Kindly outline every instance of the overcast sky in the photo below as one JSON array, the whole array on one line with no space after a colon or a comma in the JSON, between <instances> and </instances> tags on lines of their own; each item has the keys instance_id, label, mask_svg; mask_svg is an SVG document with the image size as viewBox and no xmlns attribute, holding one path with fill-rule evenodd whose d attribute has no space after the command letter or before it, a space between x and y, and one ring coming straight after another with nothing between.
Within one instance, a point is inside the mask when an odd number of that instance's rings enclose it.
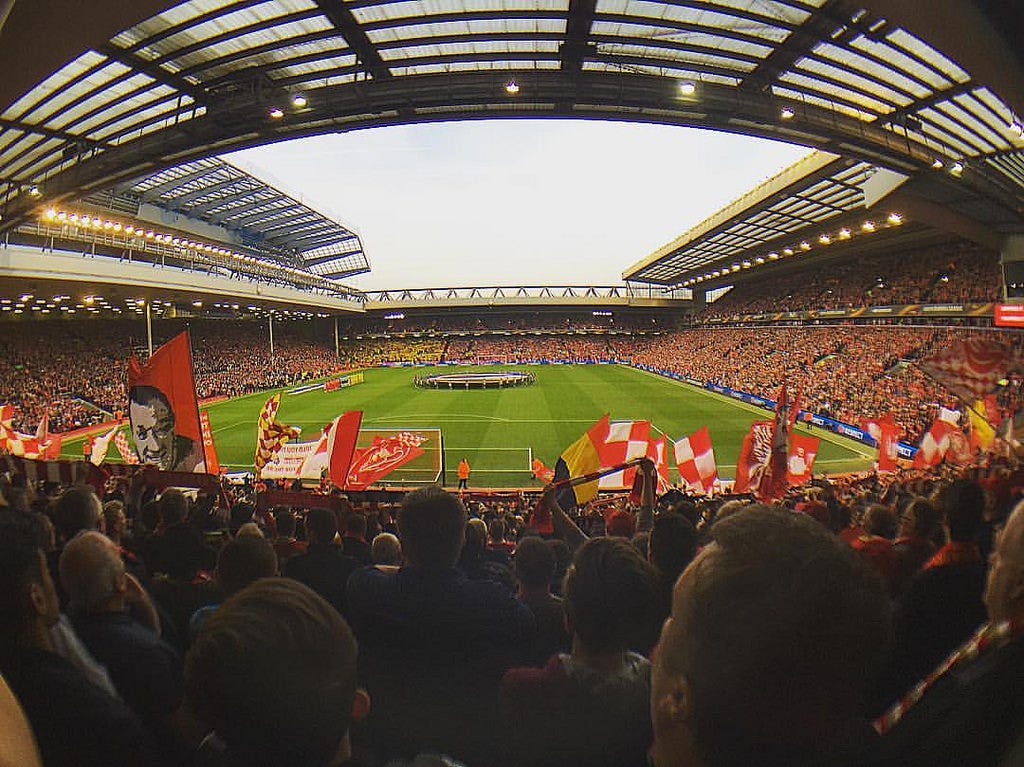
<instances>
[{"instance_id":1,"label":"overcast sky","mask_svg":"<svg viewBox=\"0 0 1024 767\"><path fill-rule=\"evenodd\" d=\"M292 141L231 154L227 158L359 232L373 271L348 282L361 289L417 287L619 283L623 270L807 153L806 148L723 133L662 126L576 120L499 120L388 127Z\"/></svg>"}]
</instances>

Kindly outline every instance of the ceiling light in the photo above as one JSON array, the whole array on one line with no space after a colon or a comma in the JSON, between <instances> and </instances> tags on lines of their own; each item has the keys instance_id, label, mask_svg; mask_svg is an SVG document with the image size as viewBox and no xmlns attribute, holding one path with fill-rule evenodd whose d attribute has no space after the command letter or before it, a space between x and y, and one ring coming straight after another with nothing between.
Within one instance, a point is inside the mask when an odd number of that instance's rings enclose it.
<instances>
[{"instance_id":1,"label":"ceiling light","mask_svg":"<svg viewBox=\"0 0 1024 767\"><path fill-rule=\"evenodd\" d=\"M788 247L783 249L783 254L786 256L790 256L794 255L794 251L793 248Z\"/></svg>"},{"instance_id":2,"label":"ceiling light","mask_svg":"<svg viewBox=\"0 0 1024 767\"><path fill-rule=\"evenodd\" d=\"M863 231L868 232L875 232L876 227L873 221L865 221L861 227Z\"/></svg>"},{"instance_id":3,"label":"ceiling light","mask_svg":"<svg viewBox=\"0 0 1024 767\"><path fill-rule=\"evenodd\" d=\"M831 242L831 237L827 234L822 234L819 238L819 242L824 245L829 245Z\"/></svg>"},{"instance_id":4,"label":"ceiling light","mask_svg":"<svg viewBox=\"0 0 1024 767\"><path fill-rule=\"evenodd\" d=\"M839 230L838 235L840 239L849 239L852 235L850 229L845 227Z\"/></svg>"},{"instance_id":5,"label":"ceiling light","mask_svg":"<svg viewBox=\"0 0 1024 767\"><path fill-rule=\"evenodd\" d=\"M808 242L804 241L800 243L800 249L805 252L810 250L811 248L810 244Z\"/></svg>"},{"instance_id":6,"label":"ceiling light","mask_svg":"<svg viewBox=\"0 0 1024 767\"><path fill-rule=\"evenodd\" d=\"M38 198L42 195L42 192L38 186L34 185L29 188L28 192L30 196Z\"/></svg>"},{"instance_id":7,"label":"ceiling light","mask_svg":"<svg viewBox=\"0 0 1024 767\"><path fill-rule=\"evenodd\" d=\"M269 116L274 119L279 119L283 118L284 114L283 110L277 107L272 107L269 111Z\"/></svg>"},{"instance_id":8,"label":"ceiling light","mask_svg":"<svg viewBox=\"0 0 1024 767\"><path fill-rule=\"evenodd\" d=\"M776 260L779 258L779 254L776 252L772 252L768 254L769 261L770 260Z\"/></svg>"},{"instance_id":9,"label":"ceiling light","mask_svg":"<svg viewBox=\"0 0 1024 767\"><path fill-rule=\"evenodd\" d=\"M510 79L504 84L504 88L505 92L509 95L517 95L520 91L520 87L518 83L515 79Z\"/></svg>"},{"instance_id":10,"label":"ceiling light","mask_svg":"<svg viewBox=\"0 0 1024 767\"><path fill-rule=\"evenodd\" d=\"M687 96L691 96L695 94L696 90L696 84L692 81L684 81L680 83L679 89L682 95Z\"/></svg>"},{"instance_id":11,"label":"ceiling light","mask_svg":"<svg viewBox=\"0 0 1024 767\"><path fill-rule=\"evenodd\" d=\"M944 163L941 159L937 158L933 160L931 165L932 169L940 170L944 167Z\"/></svg>"},{"instance_id":12,"label":"ceiling light","mask_svg":"<svg viewBox=\"0 0 1024 767\"><path fill-rule=\"evenodd\" d=\"M951 165L949 170L950 174L955 177L959 177L962 173L964 168L963 162L957 161Z\"/></svg>"},{"instance_id":13,"label":"ceiling light","mask_svg":"<svg viewBox=\"0 0 1024 767\"><path fill-rule=\"evenodd\" d=\"M55 220L57 216L57 211L52 208L48 208L45 213L45 217L49 220Z\"/></svg>"},{"instance_id":14,"label":"ceiling light","mask_svg":"<svg viewBox=\"0 0 1024 767\"><path fill-rule=\"evenodd\" d=\"M901 214L894 212L889 214L887 218L888 223L892 225L900 225L903 221Z\"/></svg>"},{"instance_id":15,"label":"ceiling light","mask_svg":"<svg viewBox=\"0 0 1024 767\"><path fill-rule=\"evenodd\" d=\"M780 112L781 119L786 120L792 119L795 115L795 112L789 107L783 107Z\"/></svg>"},{"instance_id":16,"label":"ceiling light","mask_svg":"<svg viewBox=\"0 0 1024 767\"><path fill-rule=\"evenodd\" d=\"M305 107L308 103L306 97L302 94L295 94L292 98L292 104L297 108L301 108Z\"/></svg>"}]
</instances>

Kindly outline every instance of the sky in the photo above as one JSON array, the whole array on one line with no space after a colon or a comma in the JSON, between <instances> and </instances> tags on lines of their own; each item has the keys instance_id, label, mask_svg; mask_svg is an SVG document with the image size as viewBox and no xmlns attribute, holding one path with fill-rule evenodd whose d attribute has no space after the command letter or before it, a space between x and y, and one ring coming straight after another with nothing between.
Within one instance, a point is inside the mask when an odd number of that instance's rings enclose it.
<instances>
[{"instance_id":1,"label":"sky","mask_svg":"<svg viewBox=\"0 0 1024 767\"><path fill-rule=\"evenodd\" d=\"M227 155L227 159L359 233L373 271L345 282L361 290L512 285L612 285L620 283L622 271L806 154L808 148L725 133L656 125L576 120L492 120L385 127L289 141Z\"/></svg>"}]
</instances>

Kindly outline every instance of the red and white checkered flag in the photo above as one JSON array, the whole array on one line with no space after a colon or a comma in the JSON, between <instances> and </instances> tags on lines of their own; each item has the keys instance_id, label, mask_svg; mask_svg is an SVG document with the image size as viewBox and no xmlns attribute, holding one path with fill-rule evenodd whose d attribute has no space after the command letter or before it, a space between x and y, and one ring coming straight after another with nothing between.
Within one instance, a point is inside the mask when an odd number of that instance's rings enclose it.
<instances>
[{"instance_id":1,"label":"red and white checkered flag","mask_svg":"<svg viewBox=\"0 0 1024 767\"><path fill-rule=\"evenodd\" d=\"M696 432L675 442L674 447L675 460L682 480L689 489L703 493L710 492L718 478L715 457L708 429L704 426Z\"/></svg>"},{"instance_id":2,"label":"red and white checkered flag","mask_svg":"<svg viewBox=\"0 0 1024 767\"><path fill-rule=\"evenodd\" d=\"M114 443L121 457L122 461L126 464L134 465L139 463L139 458L129 443L127 436L124 431L118 430L114 437Z\"/></svg>"}]
</instances>

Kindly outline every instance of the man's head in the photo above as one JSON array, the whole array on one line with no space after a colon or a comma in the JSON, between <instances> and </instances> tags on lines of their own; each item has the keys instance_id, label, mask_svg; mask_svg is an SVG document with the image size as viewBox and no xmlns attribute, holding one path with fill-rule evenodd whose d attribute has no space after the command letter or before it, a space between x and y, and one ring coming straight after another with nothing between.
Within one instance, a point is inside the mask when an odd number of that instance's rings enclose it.
<instances>
[{"instance_id":1,"label":"man's head","mask_svg":"<svg viewBox=\"0 0 1024 767\"><path fill-rule=\"evenodd\" d=\"M974 481L958 479L938 493L938 502L950 540L956 542L970 542L974 541L983 523L985 504L984 490Z\"/></svg>"},{"instance_id":2,"label":"man's head","mask_svg":"<svg viewBox=\"0 0 1024 767\"><path fill-rule=\"evenodd\" d=\"M290 538L295 536L296 522L294 513L290 509L284 508L279 508L272 513L276 524L278 535L283 538Z\"/></svg>"},{"instance_id":3,"label":"man's head","mask_svg":"<svg viewBox=\"0 0 1024 767\"><path fill-rule=\"evenodd\" d=\"M656 575L653 567L645 561L628 541L620 538L595 538L589 540L578 550L566 575L563 590L568 628L588 649L597 652L621 652L628 649L630 639L638 633L638 628L652 619L656 597Z\"/></svg>"},{"instance_id":4,"label":"man's head","mask_svg":"<svg viewBox=\"0 0 1024 767\"><path fill-rule=\"evenodd\" d=\"M365 515L355 511L351 511L345 516L344 525L344 534L349 537L360 539L365 539L367 531L367 519Z\"/></svg>"},{"instance_id":5,"label":"man's head","mask_svg":"<svg viewBox=\"0 0 1024 767\"><path fill-rule=\"evenodd\" d=\"M1012 619L1024 620L1024 501L1014 509L996 540L995 547L990 557L990 565L984 597L989 619L994 622Z\"/></svg>"},{"instance_id":6,"label":"man's head","mask_svg":"<svg viewBox=\"0 0 1024 767\"><path fill-rule=\"evenodd\" d=\"M357 690L357 644L347 624L334 608L309 588L289 579L268 578L254 582L224 602L204 624L185 662L186 693L189 704L203 722L213 727L238 762L256 767L325 767L347 758L349 748L348 733L351 721L365 715L369 704L365 693Z\"/></svg>"},{"instance_id":7,"label":"man's head","mask_svg":"<svg viewBox=\"0 0 1024 767\"><path fill-rule=\"evenodd\" d=\"M556 566L555 553L545 541L537 537L527 537L520 541L515 553L514 564L516 578L526 589L548 589L554 577Z\"/></svg>"},{"instance_id":8,"label":"man's head","mask_svg":"<svg viewBox=\"0 0 1024 767\"><path fill-rule=\"evenodd\" d=\"M125 567L117 546L109 539L96 531L87 531L80 534L67 543L61 555L59 565L61 582L68 597L72 609L83 614L95 614L122 608L126 590Z\"/></svg>"},{"instance_id":9,"label":"man's head","mask_svg":"<svg viewBox=\"0 0 1024 767\"><path fill-rule=\"evenodd\" d=\"M466 511L459 499L436 486L428 486L416 490L406 495L399 514L398 524L406 557L409 563L415 566L433 569L453 567L458 561L465 535Z\"/></svg>"},{"instance_id":10,"label":"man's head","mask_svg":"<svg viewBox=\"0 0 1024 767\"><path fill-rule=\"evenodd\" d=\"M695 528L686 516L676 513L662 513L655 518L651 532L649 546L649 560L664 575L676 579L692 560L696 553L698 537Z\"/></svg>"},{"instance_id":11,"label":"man's head","mask_svg":"<svg viewBox=\"0 0 1024 767\"><path fill-rule=\"evenodd\" d=\"M278 575L278 563L276 554L271 544L263 536L241 535L227 543L218 555L216 571L218 580L226 597L230 596L256 580Z\"/></svg>"},{"instance_id":12,"label":"man's head","mask_svg":"<svg viewBox=\"0 0 1024 767\"><path fill-rule=\"evenodd\" d=\"M863 524L865 531L870 535L879 536L884 538L893 539L897 532L897 521L895 513L889 507L879 504L872 504L866 511Z\"/></svg>"},{"instance_id":13,"label":"man's head","mask_svg":"<svg viewBox=\"0 0 1024 767\"><path fill-rule=\"evenodd\" d=\"M907 507L901 519L900 534L907 537L914 537L926 539L931 539L935 534L939 525L939 514L933 503L925 498L915 498Z\"/></svg>"},{"instance_id":14,"label":"man's head","mask_svg":"<svg viewBox=\"0 0 1024 767\"><path fill-rule=\"evenodd\" d=\"M397 536L390 533L385 532L377 535L374 539L371 546L371 557L374 564L388 565L397 566L402 564L402 551L401 544Z\"/></svg>"},{"instance_id":15,"label":"man's head","mask_svg":"<svg viewBox=\"0 0 1024 767\"><path fill-rule=\"evenodd\" d=\"M310 544L332 544L337 532L337 520L333 512L327 509L315 508L309 511L306 520L307 539Z\"/></svg>"},{"instance_id":16,"label":"man's head","mask_svg":"<svg viewBox=\"0 0 1024 767\"><path fill-rule=\"evenodd\" d=\"M498 544L503 543L506 535L506 525L504 520L500 518L494 518L489 522L487 526L490 539L493 543Z\"/></svg>"},{"instance_id":17,"label":"man's head","mask_svg":"<svg viewBox=\"0 0 1024 767\"><path fill-rule=\"evenodd\" d=\"M178 458L175 454L175 415L169 401L164 393L155 387L145 385L132 387L129 393L129 418L136 449L142 463L158 465L162 470L171 470L175 465Z\"/></svg>"},{"instance_id":18,"label":"man's head","mask_svg":"<svg viewBox=\"0 0 1024 767\"><path fill-rule=\"evenodd\" d=\"M91 486L73 486L65 491L55 503L54 514L58 529L64 541L69 540L83 530L96 530L102 527L103 511L102 506L95 492Z\"/></svg>"},{"instance_id":19,"label":"man's head","mask_svg":"<svg viewBox=\"0 0 1024 767\"><path fill-rule=\"evenodd\" d=\"M652 757L657 767L691 764L720 767L756 764L800 764L855 716L887 650L890 632L890 610L883 583L852 550L807 516L776 509L751 508L715 523L713 531L714 542L703 550L680 577L673 592L672 611L663 628L652 675L652 719L655 735Z\"/></svg>"},{"instance_id":20,"label":"man's head","mask_svg":"<svg viewBox=\"0 0 1024 767\"><path fill-rule=\"evenodd\" d=\"M22 520L14 518L0 519L0 644L15 641L34 630L44 629L56 623L59 618L59 601L46 562L45 556L39 547L33 530Z\"/></svg>"},{"instance_id":21,"label":"man's head","mask_svg":"<svg viewBox=\"0 0 1024 767\"><path fill-rule=\"evenodd\" d=\"M168 488L161 495L158 502L161 521L166 528L185 522L188 518L189 508L189 503L188 499L181 490L174 488Z\"/></svg>"},{"instance_id":22,"label":"man's head","mask_svg":"<svg viewBox=\"0 0 1024 767\"><path fill-rule=\"evenodd\" d=\"M112 500L103 504L103 515L105 532L112 540L119 541L126 534L127 520L124 511L124 502L117 500Z\"/></svg>"}]
</instances>

